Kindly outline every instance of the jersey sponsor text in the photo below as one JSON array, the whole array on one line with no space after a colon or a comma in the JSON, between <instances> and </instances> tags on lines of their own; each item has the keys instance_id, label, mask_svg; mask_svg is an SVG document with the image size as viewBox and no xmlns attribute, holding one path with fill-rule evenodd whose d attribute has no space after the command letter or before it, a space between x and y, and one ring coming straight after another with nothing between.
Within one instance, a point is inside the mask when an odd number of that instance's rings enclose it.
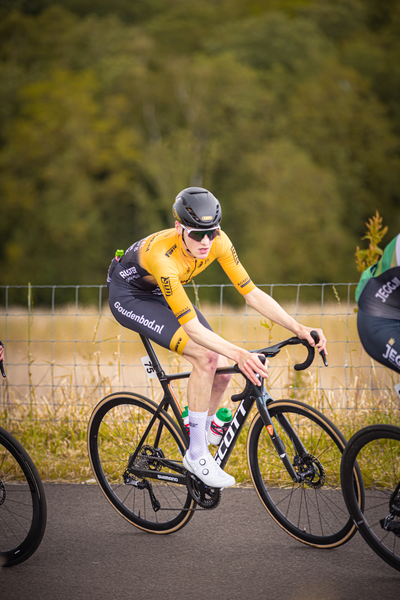
<instances>
[{"instance_id":1,"label":"jersey sponsor text","mask_svg":"<svg viewBox=\"0 0 400 600\"><path fill-rule=\"evenodd\" d=\"M381 299L382 302L386 302L386 301L389 297L391 293L399 287L400 287L400 281L397 276L392 278L392 279L381 287L375 295L375 297Z\"/></svg>"},{"instance_id":2,"label":"jersey sponsor text","mask_svg":"<svg viewBox=\"0 0 400 600\"><path fill-rule=\"evenodd\" d=\"M156 333L161 334L164 327L164 325L155 324L155 320L151 321L143 316L145 315L139 315L135 314L132 310L128 311L122 307L119 301L116 301L114 304L115 309L124 316L133 320L134 321L139 323L148 328Z\"/></svg>"},{"instance_id":3,"label":"jersey sponsor text","mask_svg":"<svg viewBox=\"0 0 400 600\"><path fill-rule=\"evenodd\" d=\"M163 288L166 297L171 296L172 296L173 293L170 278L168 277L161 277L161 281Z\"/></svg>"}]
</instances>

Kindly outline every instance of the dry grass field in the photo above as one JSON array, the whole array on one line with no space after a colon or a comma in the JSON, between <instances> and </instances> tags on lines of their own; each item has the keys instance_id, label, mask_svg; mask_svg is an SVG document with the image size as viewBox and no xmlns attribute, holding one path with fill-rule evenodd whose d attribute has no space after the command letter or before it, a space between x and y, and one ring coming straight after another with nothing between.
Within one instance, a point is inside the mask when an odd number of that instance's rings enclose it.
<instances>
[{"instance_id":1,"label":"dry grass field","mask_svg":"<svg viewBox=\"0 0 400 600\"><path fill-rule=\"evenodd\" d=\"M90 413L97 402L109 392L121 390L136 391L157 400L160 396L160 386L147 378L141 362L144 350L137 335L120 327L107 308L88 307L77 310L75 306L66 306L51 312L45 309L14 308L0 314L0 337L6 344L7 379L0 384L1 423L13 432L24 444L37 464L44 479L63 481L83 481L92 478L86 451L86 428ZM339 298L321 308L320 304L302 306L300 311L296 304L285 304L286 310L305 324L322 328L329 342L329 367L325 369L319 356L307 372L295 373L293 365L304 360L306 351L301 347L284 349L270 364L269 391L274 398L290 397L312 404L333 419L347 436L364 424L385 419L398 423L399 402L393 388L397 381L393 373L373 363L363 351L358 339L354 306L342 305ZM291 336L286 330L263 321L257 314L225 306L223 313L219 306L202 305L201 308L216 332L233 342L250 349L261 348ZM244 447L246 434L244 429L241 442L232 455L230 472L246 484ZM155 346L164 369L169 372L187 370L189 366L184 359ZM239 375L233 379L223 404L234 408L229 396L239 390L243 379ZM185 406L185 383L179 383L174 387L181 406Z\"/></svg>"}]
</instances>

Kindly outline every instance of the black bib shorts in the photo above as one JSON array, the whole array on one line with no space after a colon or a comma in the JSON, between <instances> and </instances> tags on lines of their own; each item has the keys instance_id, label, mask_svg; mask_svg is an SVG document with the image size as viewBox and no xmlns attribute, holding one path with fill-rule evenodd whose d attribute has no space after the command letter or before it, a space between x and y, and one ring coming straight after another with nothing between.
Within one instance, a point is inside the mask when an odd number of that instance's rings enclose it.
<instances>
[{"instance_id":1,"label":"black bib shorts","mask_svg":"<svg viewBox=\"0 0 400 600\"><path fill-rule=\"evenodd\" d=\"M150 339L165 348L183 354L184 348L189 338L170 308L162 293L158 294L136 288L117 275L125 267L114 260L110 268L108 278L109 303L112 314L121 325L138 333ZM206 329L213 330L198 308L194 307L199 320Z\"/></svg>"},{"instance_id":2,"label":"black bib shorts","mask_svg":"<svg viewBox=\"0 0 400 600\"><path fill-rule=\"evenodd\" d=\"M359 299L359 307L357 315L357 328L362 345L368 354L379 363L395 371L400 374L400 267L395 267L386 271L378 277L372 277L367 283Z\"/></svg>"}]
</instances>

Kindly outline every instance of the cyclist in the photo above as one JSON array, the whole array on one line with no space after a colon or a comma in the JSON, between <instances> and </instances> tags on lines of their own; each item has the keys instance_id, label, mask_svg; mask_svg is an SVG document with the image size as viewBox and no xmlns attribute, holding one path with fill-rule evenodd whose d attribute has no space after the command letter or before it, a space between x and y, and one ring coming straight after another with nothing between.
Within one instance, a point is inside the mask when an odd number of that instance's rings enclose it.
<instances>
[{"instance_id":1,"label":"cyclist","mask_svg":"<svg viewBox=\"0 0 400 600\"><path fill-rule=\"evenodd\" d=\"M314 345L310 332L312 328L303 326L285 312L276 301L256 287L241 264L232 243L220 227L222 213L220 204L212 193L203 188L191 187L180 191L172 208L176 227L152 234L134 244L120 257L113 258L107 278L111 311L119 323L182 355L194 366L188 382L187 391L189 414L190 446L183 459L184 466L210 487L219 488L234 485L235 479L220 468L210 454L206 439L207 433L230 379L229 375L215 375L216 368L229 365L227 359L235 361L243 373L255 384L261 384L257 376L268 377L268 367L261 362L257 354L248 352L217 335L197 308L192 305L183 286L214 261L218 261L231 281L250 307L256 309L259 313ZM326 341L322 331L317 329L321 340L317 345L319 350L325 349Z\"/></svg>"},{"instance_id":2,"label":"cyclist","mask_svg":"<svg viewBox=\"0 0 400 600\"><path fill-rule=\"evenodd\" d=\"M356 290L356 301L358 305L357 320L358 333L362 344L365 350L373 359L395 371L400 373L400 234L398 234L386 247L380 260L363 272Z\"/></svg>"}]
</instances>

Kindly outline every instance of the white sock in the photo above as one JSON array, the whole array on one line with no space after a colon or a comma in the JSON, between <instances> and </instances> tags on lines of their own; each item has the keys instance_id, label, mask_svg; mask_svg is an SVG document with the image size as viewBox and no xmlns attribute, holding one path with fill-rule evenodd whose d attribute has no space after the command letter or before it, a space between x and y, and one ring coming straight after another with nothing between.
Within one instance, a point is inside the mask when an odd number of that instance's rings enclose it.
<instances>
[{"instance_id":1,"label":"white sock","mask_svg":"<svg viewBox=\"0 0 400 600\"><path fill-rule=\"evenodd\" d=\"M208 444L207 435L209 430L211 426L211 424L214 418L216 413L212 415L208 415L206 421L205 436L206 434L206 445L208 446L209 442Z\"/></svg>"},{"instance_id":2,"label":"white sock","mask_svg":"<svg viewBox=\"0 0 400 600\"><path fill-rule=\"evenodd\" d=\"M202 412L197 412L188 410L190 433L190 443L188 453L189 460L196 460L208 452L208 448L206 441L206 433L205 435L208 411Z\"/></svg>"}]
</instances>

